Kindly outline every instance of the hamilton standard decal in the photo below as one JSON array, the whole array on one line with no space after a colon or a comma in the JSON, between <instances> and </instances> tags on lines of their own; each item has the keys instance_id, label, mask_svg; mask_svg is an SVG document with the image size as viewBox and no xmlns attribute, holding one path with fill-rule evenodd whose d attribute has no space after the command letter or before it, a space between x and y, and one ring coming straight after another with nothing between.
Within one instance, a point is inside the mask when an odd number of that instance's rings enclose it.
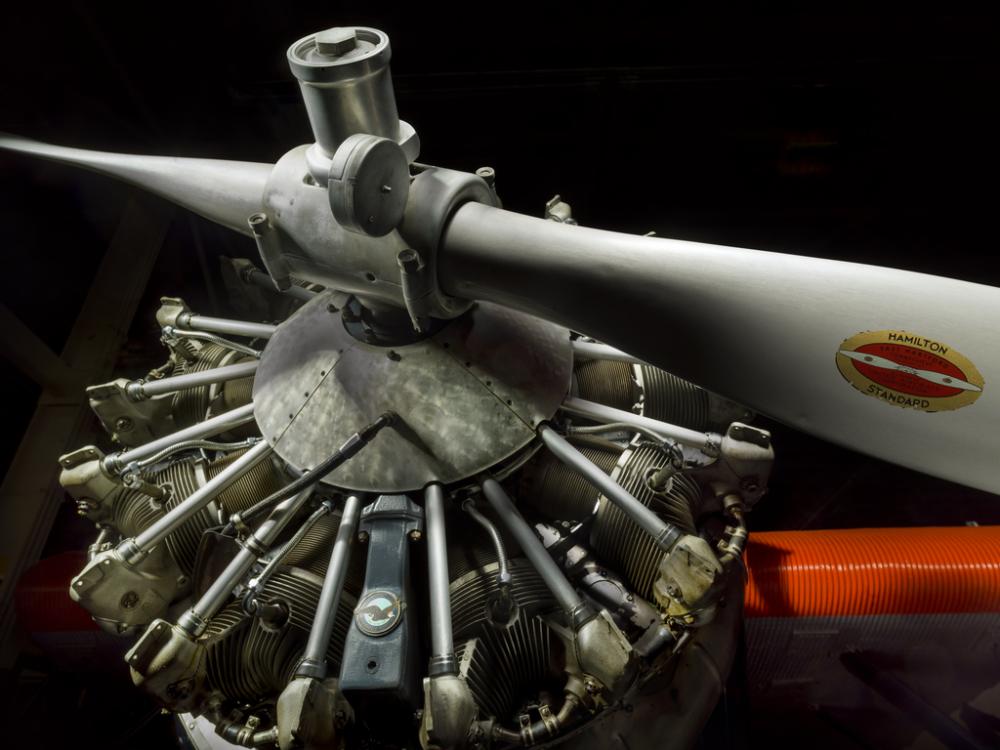
<instances>
[{"instance_id":1,"label":"hamilton standard decal","mask_svg":"<svg viewBox=\"0 0 1000 750\"><path fill-rule=\"evenodd\" d=\"M383 636L389 633L398 625L402 618L403 607L402 603L393 593L385 591L373 591L364 597L355 610L355 618L358 628L365 634L376 637Z\"/></svg>"},{"instance_id":2,"label":"hamilton standard decal","mask_svg":"<svg viewBox=\"0 0 1000 750\"><path fill-rule=\"evenodd\" d=\"M863 393L896 406L930 412L953 410L974 403L984 389L984 379L972 362L947 344L905 331L883 330L859 333L842 342L835 357L839 371L850 384Z\"/></svg>"}]
</instances>

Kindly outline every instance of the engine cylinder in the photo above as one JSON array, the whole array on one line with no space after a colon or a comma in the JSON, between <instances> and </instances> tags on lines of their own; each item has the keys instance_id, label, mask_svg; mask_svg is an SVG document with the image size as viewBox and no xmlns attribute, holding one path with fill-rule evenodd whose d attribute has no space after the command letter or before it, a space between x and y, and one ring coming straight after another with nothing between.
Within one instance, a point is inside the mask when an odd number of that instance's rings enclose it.
<instances>
[{"instance_id":1,"label":"engine cylinder","mask_svg":"<svg viewBox=\"0 0 1000 750\"><path fill-rule=\"evenodd\" d=\"M247 618L238 603L230 604L209 622L204 638L206 643L206 667L209 686L231 699L253 703L265 696L280 692L291 678L305 647L322 586L322 579L302 569L288 568L277 572L265 585L257 598L261 605L280 600L289 607L288 622L281 629L271 629L258 620ZM332 673L336 673L340 663L344 639L351 622L356 599L351 593L343 593L326 656Z\"/></svg>"},{"instance_id":2,"label":"engine cylinder","mask_svg":"<svg viewBox=\"0 0 1000 750\"><path fill-rule=\"evenodd\" d=\"M558 648L558 639L539 617L559 609L539 574L526 558L510 559L511 597L516 604L516 616L508 623L497 625L490 616L490 602L500 594L497 578L498 564L492 563L452 581L450 588L453 623L459 663L477 704L485 715L507 719L523 700L528 689L535 690L558 676L559 668L554 662L554 648Z\"/></svg>"},{"instance_id":3,"label":"engine cylinder","mask_svg":"<svg viewBox=\"0 0 1000 750\"><path fill-rule=\"evenodd\" d=\"M652 537L603 495L599 500L591 535L591 543L599 558L606 564L624 574L635 592L647 600L653 597L652 588L663 553ZM669 481L667 488L660 492L653 492L647 481L647 474L651 469L662 466L667 460L662 450L657 447L645 444L631 447L623 453L612 475L621 486L667 521L688 533L695 533L695 522L700 504L701 490L696 482L684 474L676 474Z\"/></svg>"}]
</instances>

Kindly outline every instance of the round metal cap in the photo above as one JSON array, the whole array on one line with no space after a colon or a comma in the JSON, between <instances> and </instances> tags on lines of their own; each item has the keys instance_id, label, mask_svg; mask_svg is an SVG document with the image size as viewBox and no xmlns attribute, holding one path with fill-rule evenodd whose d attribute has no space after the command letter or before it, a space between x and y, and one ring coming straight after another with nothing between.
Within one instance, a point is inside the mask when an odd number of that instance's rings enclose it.
<instances>
[{"instance_id":1,"label":"round metal cap","mask_svg":"<svg viewBox=\"0 0 1000 750\"><path fill-rule=\"evenodd\" d=\"M292 73L301 81L320 83L329 83L366 75L388 65L391 55L388 35L376 29L365 27L335 27L305 37L292 44L287 51L287 56Z\"/></svg>"},{"instance_id":2,"label":"round metal cap","mask_svg":"<svg viewBox=\"0 0 1000 750\"><path fill-rule=\"evenodd\" d=\"M327 182L329 202L335 218L340 225L351 231L376 237L384 236L397 227L402 220L406 204L410 179L407 157L400 145L387 139L365 134L354 134L342 142L332 158Z\"/></svg>"}]
</instances>

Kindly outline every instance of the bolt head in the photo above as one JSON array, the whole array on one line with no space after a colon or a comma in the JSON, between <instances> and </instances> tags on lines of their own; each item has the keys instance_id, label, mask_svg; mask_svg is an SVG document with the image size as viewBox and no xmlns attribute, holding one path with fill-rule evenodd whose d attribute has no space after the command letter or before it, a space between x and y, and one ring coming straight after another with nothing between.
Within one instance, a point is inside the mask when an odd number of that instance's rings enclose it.
<instances>
[{"instance_id":1,"label":"bolt head","mask_svg":"<svg viewBox=\"0 0 1000 750\"><path fill-rule=\"evenodd\" d=\"M317 51L324 56L336 57L341 56L357 47L357 35L355 29L343 27L334 27L317 33L315 37L315 43Z\"/></svg>"},{"instance_id":2,"label":"bolt head","mask_svg":"<svg viewBox=\"0 0 1000 750\"><path fill-rule=\"evenodd\" d=\"M410 248L406 248L398 253L397 258L397 262L401 269L409 273L416 273L421 270L422 260L418 252Z\"/></svg>"},{"instance_id":3,"label":"bolt head","mask_svg":"<svg viewBox=\"0 0 1000 750\"><path fill-rule=\"evenodd\" d=\"M131 430L133 426L133 422L131 418L127 417L121 417L116 420L115 425L115 430L121 432L126 432Z\"/></svg>"},{"instance_id":4,"label":"bolt head","mask_svg":"<svg viewBox=\"0 0 1000 750\"><path fill-rule=\"evenodd\" d=\"M127 591L122 597L120 601L120 606L124 609L133 609L139 602L139 595L134 591Z\"/></svg>"}]
</instances>

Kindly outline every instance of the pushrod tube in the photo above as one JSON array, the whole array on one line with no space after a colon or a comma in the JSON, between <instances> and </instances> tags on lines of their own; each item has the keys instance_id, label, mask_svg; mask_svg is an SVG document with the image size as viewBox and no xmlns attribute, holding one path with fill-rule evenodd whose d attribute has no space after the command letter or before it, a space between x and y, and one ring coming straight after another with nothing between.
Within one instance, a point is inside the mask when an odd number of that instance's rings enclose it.
<instances>
[{"instance_id":1,"label":"pushrod tube","mask_svg":"<svg viewBox=\"0 0 1000 750\"><path fill-rule=\"evenodd\" d=\"M347 498L333 547L328 568L303 656L296 671L296 676L325 679L327 671L326 654L333 629L347 572L349 551L353 540L356 535L362 506L362 498L357 495L351 495Z\"/></svg>"},{"instance_id":2,"label":"pushrod tube","mask_svg":"<svg viewBox=\"0 0 1000 750\"><path fill-rule=\"evenodd\" d=\"M578 473L617 506L642 529L652 537L659 548L668 552L683 534L677 527L666 522L607 475L600 467L588 460L585 456L547 424L541 424L538 429L538 433L544 443L557 458Z\"/></svg>"},{"instance_id":3,"label":"pushrod tube","mask_svg":"<svg viewBox=\"0 0 1000 750\"><path fill-rule=\"evenodd\" d=\"M247 591L248 596L243 599L245 603L259 592L288 555L303 539L306 535L320 519L331 512L331 508L326 502L315 510L286 542L272 554L259 574L248 582Z\"/></svg>"},{"instance_id":4,"label":"pushrod tube","mask_svg":"<svg viewBox=\"0 0 1000 750\"><path fill-rule=\"evenodd\" d=\"M560 408L566 412L601 422L623 423L650 431L667 439L672 439L679 443L700 449L711 455L717 455L721 437L717 434L702 432L638 415L632 412L614 408L606 405L570 396L563 403Z\"/></svg>"},{"instance_id":5,"label":"pushrod tube","mask_svg":"<svg viewBox=\"0 0 1000 750\"><path fill-rule=\"evenodd\" d=\"M458 667L454 648L449 585L446 528L444 516L444 492L441 484L433 483L424 490L427 544L431 631L431 652L428 675L432 677L443 674L458 674Z\"/></svg>"},{"instance_id":6,"label":"pushrod tube","mask_svg":"<svg viewBox=\"0 0 1000 750\"><path fill-rule=\"evenodd\" d=\"M221 492L231 485L271 453L271 446L265 441L260 441L179 504L157 520L131 540L127 540L120 545L123 556L128 563L140 559L153 547L160 542L178 526L188 520Z\"/></svg>"},{"instance_id":7,"label":"pushrod tube","mask_svg":"<svg viewBox=\"0 0 1000 750\"><path fill-rule=\"evenodd\" d=\"M177 327L183 329L201 330L219 333L255 338L270 338L278 328L274 325L211 317L185 312L177 316Z\"/></svg>"},{"instance_id":8,"label":"pushrod tube","mask_svg":"<svg viewBox=\"0 0 1000 750\"><path fill-rule=\"evenodd\" d=\"M516 508L511 499L496 480L489 478L483 481L481 486L482 492L501 520L515 538L518 544L536 569L562 609L569 615L574 627L581 625L593 616L593 611L576 591L553 558L549 554L540 540Z\"/></svg>"},{"instance_id":9,"label":"pushrod tube","mask_svg":"<svg viewBox=\"0 0 1000 750\"><path fill-rule=\"evenodd\" d=\"M147 458L175 445L189 440L210 437L253 421L253 404L249 403L186 428L182 429L129 450L107 456L103 461L103 468L110 473L117 473L133 462Z\"/></svg>"},{"instance_id":10,"label":"pushrod tube","mask_svg":"<svg viewBox=\"0 0 1000 750\"><path fill-rule=\"evenodd\" d=\"M134 400L139 400L201 386L221 383L254 375L258 366L258 362L253 361L229 365L203 371L189 373L147 382L134 381L127 386L127 394Z\"/></svg>"},{"instance_id":11,"label":"pushrod tube","mask_svg":"<svg viewBox=\"0 0 1000 750\"><path fill-rule=\"evenodd\" d=\"M178 625L192 636L197 637L203 633L208 619L214 616L232 594L234 588L247 573L259 558L271 545L312 494L314 488L310 487L293 497L278 505L272 513L249 537L222 573L195 604L179 618Z\"/></svg>"}]
</instances>

